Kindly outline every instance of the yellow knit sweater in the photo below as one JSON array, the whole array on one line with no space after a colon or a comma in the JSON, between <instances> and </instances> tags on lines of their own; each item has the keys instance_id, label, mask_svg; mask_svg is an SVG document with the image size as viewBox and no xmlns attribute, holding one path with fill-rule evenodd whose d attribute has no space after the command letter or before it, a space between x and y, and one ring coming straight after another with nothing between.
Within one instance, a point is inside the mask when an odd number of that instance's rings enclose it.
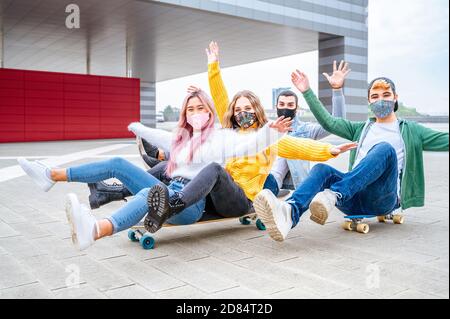
<instances>
[{"instance_id":1,"label":"yellow knit sweater","mask_svg":"<svg viewBox=\"0 0 450 319\"><path fill-rule=\"evenodd\" d=\"M250 156L235 158L227 162L225 168L234 180L244 191L247 197L253 201L256 195L262 190L268 175L277 156L289 159L293 159L313 161L326 161L334 157L330 152L332 145L308 139L291 137L286 135L276 143L255 156ZM220 122L223 126L223 119L229 104L229 100L227 92L221 76L219 62L208 64L208 74L210 90Z\"/></svg>"}]
</instances>

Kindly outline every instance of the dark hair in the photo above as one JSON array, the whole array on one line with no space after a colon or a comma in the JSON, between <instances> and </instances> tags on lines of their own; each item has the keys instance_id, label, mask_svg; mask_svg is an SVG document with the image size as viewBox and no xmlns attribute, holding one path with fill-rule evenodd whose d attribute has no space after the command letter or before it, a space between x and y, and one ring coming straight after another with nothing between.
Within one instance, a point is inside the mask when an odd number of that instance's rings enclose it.
<instances>
[{"instance_id":1,"label":"dark hair","mask_svg":"<svg viewBox=\"0 0 450 319\"><path fill-rule=\"evenodd\" d=\"M387 83L391 88L395 96L396 92L396 87L394 82L390 79L386 77L379 77L377 78L376 78L370 82L368 90L368 94L370 94L370 91L374 85L377 81L382 81ZM397 112L399 108L399 104L397 100L394 108L394 112Z\"/></svg>"},{"instance_id":2,"label":"dark hair","mask_svg":"<svg viewBox=\"0 0 450 319\"><path fill-rule=\"evenodd\" d=\"M298 98L297 93L296 95L293 91L289 90L284 90L286 91L282 91L278 96L277 99L277 105L278 105L279 100L281 96L289 97L291 96L295 97L296 107L298 106Z\"/></svg>"}]
</instances>

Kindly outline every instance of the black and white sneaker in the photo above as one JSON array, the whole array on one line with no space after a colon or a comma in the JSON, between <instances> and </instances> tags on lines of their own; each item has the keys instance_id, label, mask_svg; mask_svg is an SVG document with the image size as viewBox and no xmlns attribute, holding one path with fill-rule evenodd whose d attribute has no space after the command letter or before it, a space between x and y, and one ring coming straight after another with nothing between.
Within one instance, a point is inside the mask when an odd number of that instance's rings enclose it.
<instances>
[{"instance_id":1,"label":"black and white sneaker","mask_svg":"<svg viewBox=\"0 0 450 319\"><path fill-rule=\"evenodd\" d=\"M148 169L152 168L162 161L158 159L159 157L159 149L155 146L149 143L142 138L137 136L136 140L136 144L137 142L139 152L143 160L145 165Z\"/></svg>"},{"instance_id":2,"label":"black and white sneaker","mask_svg":"<svg viewBox=\"0 0 450 319\"><path fill-rule=\"evenodd\" d=\"M114 201L122 200L127 201L126 197L132 196L132 193L125 187L121 184L116 183L110 184L100 181L102 182L91 183L87 183L90 191L89 202L91 209L97 209L104 205Z\"/></svg>"},{"instance_id":3,"label":"black and white sneaker","mask_svg":"<svg viewBox=\"0 0 450 319\"><path fill-rule=\"evenodd\" d=\"M143 148L146 154L150 157L157 159L159 158L159 148L148 142L144 139L141 139Z\"/></svg>"},{"instance_id":4,"label":"black and white sneaker","mask_svg":"<svg viewBox=\"0 0 450 319\"><path fill-rule=\"evenodd\" d=\"M143 161L146 163L149 168L152 168L161 162L161 160L159 160L156 158L154 158L144 154L142 157Z\"/></svg>"},{"instance_id":5,"label":"black and white sneaker","mask_svg":"<svg viewBox=\"0 0 450 319\"><path fill-rule=\"evenodd\" d=\"M151 188L148 194L147 200L149 211L144 221L144 225L147 231L153 233L159 230L169 218L173 216L182 211L185 207L185 205L181 198L180 199L179 193L175 193L174 195L170 196L168 188L163 184L157 184Z\"/></svg>"}]
</instances>

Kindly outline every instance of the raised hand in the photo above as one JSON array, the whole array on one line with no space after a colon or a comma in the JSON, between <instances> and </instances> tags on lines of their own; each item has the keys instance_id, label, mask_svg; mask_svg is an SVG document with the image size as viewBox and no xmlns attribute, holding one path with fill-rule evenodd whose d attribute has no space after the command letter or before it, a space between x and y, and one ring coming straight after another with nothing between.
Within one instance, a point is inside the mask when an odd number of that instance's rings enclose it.
<instances>
[{"instance_id":1,"label":"raised hand","mask_svg":"<svg viewBox=\"0 0 450 319\"><path fill-rule=\"evenodd\" d=\"M217 43L217 42L212 41L211 43L210 41L209 47L205 49L208 59L208 64L214 63L219 61L219 46Z\"/></svg>"},{"instance_id":2,"label":"raised hand","mask_svg":"<svg viewBox=\"0 0 450 319\"><path fill-rule=\"evenodd\" d=\"M335 145L332 149L331 147L330 153L335 156L346 152L350 150L352 150L358 147L358 143L354 142L350 142L352 143L346 143L336 146Z\"/></svg>"},{"instance_id":3,"label":"raised hand","mask_svg":"<svg viewBox=\"0 0 450 319\"><path fill-rule=\"evenodd\" d=\"M333 71L332 75L326 74L328 73L323 73L323 74L328 81L330 85L333 89L341 89L344 85L345 79L347 75L352 71L347 67L350 65L342 60L339 65L339 67L337 67L337 63L338 62L334 61L333 66Z\"/></svg>"},{"instance_id":4,"label":"raised hand","mask_svg":"<svg viewBox=\"0 0 450 319\"><path fill-rule=\"evenodd\" d=\"M201 89L201 88L198 87L193 85L190 85L187 90L187 93L190 94L196 93L202 90Z\"/></svg>"},{"instance_id":5,"label":"raised hand","mask_svg":"<svg viewBox=\"0 0 450 319\"><path fill-rule=\"evenodd\" d=\"M303 93L309 90L310 89L310 85L308 77L302 72L298 70L297 70L291 74L291 78L292 82L297 89L301 92Z\"/></svg>"},{"instance_id":6,"label":"raised hand","mask_svg":"<svg viewBox=\"0 0 450 319\"><path fill-rule=\"evenodd\" d=\"M281 133L285 133L291 131L292 131L292 127L293 121L291 118L285 118L284 116L280 116L282 117L277 118L277 120L269 124L269 127L277 130Z\"/></svg>"}]
</instances>

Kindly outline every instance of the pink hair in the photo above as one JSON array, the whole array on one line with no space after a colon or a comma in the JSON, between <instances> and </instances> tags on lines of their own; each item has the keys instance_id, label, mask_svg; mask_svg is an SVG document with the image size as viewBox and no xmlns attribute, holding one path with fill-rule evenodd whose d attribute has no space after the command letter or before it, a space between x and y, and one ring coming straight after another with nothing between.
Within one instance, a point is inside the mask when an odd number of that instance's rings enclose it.
<instances>
[{"instance_id":1,"label":"pink hair","mask_svg":"<svg viewBox=\"0 0 450 319\"><path fill-rule=\"evenodd\" d=\"M213 102L209 96L204 91L200 90L187 95L183 102L179 120L177 132L172 143L170 157L166 171L167 176L172 177L172 173L176 168L175 160L179 153L186 145L192 141L189 153L188 163L192 162L194 154L197 150L207 139L213 130L215 121L215 110ZM187 121L187 107L190 99L195 97L199 98L203 105L208 108L210 114L210 118L209 120L202 129L200 137L192 139L193 135L193 128Z\"/></svg>"}]
</instances>

